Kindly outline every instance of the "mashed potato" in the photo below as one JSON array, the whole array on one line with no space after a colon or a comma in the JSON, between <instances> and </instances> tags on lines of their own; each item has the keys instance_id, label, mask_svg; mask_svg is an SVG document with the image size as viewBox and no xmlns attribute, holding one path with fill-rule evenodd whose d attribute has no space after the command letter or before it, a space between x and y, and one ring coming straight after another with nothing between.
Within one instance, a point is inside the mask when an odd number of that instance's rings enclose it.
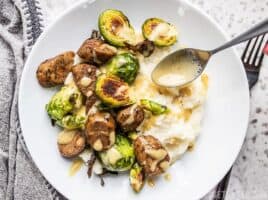
<instances>
[{"instance_id":1,"label":"mashed potato","mask_svg":"<svg viewBox=\"0 0 268 200\"><path fill-rule=\"evenodd\" d=\"M146 112L145 121L138 127L138 131L142 134L151 135L159 139L166 148L171 156L172 162L176 160L190 148L194 145L196 139L200 131L202 118L203 118L203 109L207 93L208 85L208 76L204 74L186 87L180 89L178 88L169 89L160 87L154 84L151 80L151 73L153 69L163 56L169 53L169 49L158 49L153 55L148 58L139 58L141 67L140 72L131 89L131 96L138 101L141 99L149 99L164 105L172 111L167 114L156 116L154 116Z\"/></svg>"}]
</instances>

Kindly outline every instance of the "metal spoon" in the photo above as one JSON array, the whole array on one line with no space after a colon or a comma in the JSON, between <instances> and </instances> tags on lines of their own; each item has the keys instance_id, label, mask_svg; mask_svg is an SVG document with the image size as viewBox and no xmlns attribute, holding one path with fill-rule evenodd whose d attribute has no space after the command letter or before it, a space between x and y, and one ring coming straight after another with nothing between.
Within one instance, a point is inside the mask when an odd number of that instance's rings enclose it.
<instances>
[{"instance_id":1,"label":"metal spoon","mask_svg":"<svg viewBox=\"0 0 268 200\"><path fill-rule=\"evenodd\" d=\"M264 20L247 31L238 36L230 41L215 49L209 51L205 50L195 49L191 48L187 48L181 49L172 53L161 60L159 64L156 66L151 75L153 82L160 86L169 87L180 87L186 85L190 83L200 76L204 70L211 56L220 51L260 35L268 32L268 19Z\"/></svg>"}]
</instances>

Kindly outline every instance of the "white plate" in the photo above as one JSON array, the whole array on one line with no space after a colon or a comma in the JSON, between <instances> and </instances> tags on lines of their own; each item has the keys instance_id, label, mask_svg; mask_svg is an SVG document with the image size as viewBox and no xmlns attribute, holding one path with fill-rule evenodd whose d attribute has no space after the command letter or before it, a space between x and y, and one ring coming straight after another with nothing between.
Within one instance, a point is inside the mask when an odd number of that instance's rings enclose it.
<instances>
[{"instance_id":1,"label":"white plate","mask_svg":"<svg viewBox=\"0 0 268 200\"><path fill-rule=\"evenodd\" d=\"M35 75L37 67L41 61L67 50L77 50L81 44L90 34L91 30L97 27L97 18L101 11L108 8L114 8L122 10L127 15L134 26L138 29L145 19L151 17L160 17L175 24L179 28L180 36L180 42L190 47L209 49L216 47L226 41L226 37L223 32L210 18L190 4L175 0L98 0L92 3L82 3L69 10L46 29L35 45L28 59L22 76L19 97L19 114L24 137L28 148L34 161L48 181L65 196L72 199L83 199L98 198L98 200L124 200L139 199L170 200L181 199L186 200L197 199L203 196L218 183L232 165L242 145L247 127L249 110L249 93L245 74L240 60L234 51L230 49L215 55L208 64L207 72L211 78L202 131L194 151L186 154L183 158L173 165L169 171L172 177L169 183L162 178L158 180L155 187L151 188L146 186L140 194L133 193L130 187L126 176L122 176L107 178L105 187L101 187L97 178L88 179L85 168L73 177L68 177L68 170L70 166L70 162L60 156L57 149L56 140L58 128L52 127L44 107L56 89L45 89L39 86Z\"/></svg>"}]
</instances>

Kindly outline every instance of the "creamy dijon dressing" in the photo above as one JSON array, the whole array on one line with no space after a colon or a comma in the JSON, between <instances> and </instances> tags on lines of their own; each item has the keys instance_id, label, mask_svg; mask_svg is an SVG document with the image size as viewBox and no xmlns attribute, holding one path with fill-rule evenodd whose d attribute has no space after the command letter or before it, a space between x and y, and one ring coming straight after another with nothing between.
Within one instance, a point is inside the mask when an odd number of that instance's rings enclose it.
<instances>
[{"instance_id":1,"label":"creamy dijon dressing","mask_svg":"<svg viewBox=\"0 0 268 200\"><path fill-rule=\"evenodd\" d=\"M165 23L161 23L157 25L152 31L148 38L149 40L153 41L161 37L172 37L177 35L177 32L175 27L169 24Z\"/></svg>"},{"instance_id":2,"label":"creamy dijon dressing","mask_svg":"<svg viewBox=\"0 0 268 200\"><path fill-rule=\"evenodd\" d=\"M121 26L123 27L119 30L117 35L122 38L128 41L128 43L134 45L136 44L136 40L134 31L130 28L127 26Z\"/></svg>"},{"instance_id":3,"label":"creamy dijon dressing","mask_svg":"<svg viewBox=\"0 0 268 200\"><path fill-rule=\"evenodd\" d=\"M61 145L68 144L73 140L73 139L76 134L76 131L68 130L64 130L60 132L57 139L58 144L63 144Z\"/></svg>"},{"instance_id":4,"label":"creamy dijon dressing","mask_svg":"<svg viewBox=\"0 0 268 200\"><path fill-rule=\"evenodd\" d=\"M110 162L113 166L120 158L121 160L122 156L120 152L118 152L118 150L114 148L112 148L107 151L107 156L109 159L109 164Z\"/></svg>"},{"instance_id":5,"label":"creamy dijon dressing","mask_svg":"<svg viewBox=\"0 0 268 200\"><path fill-rule=\"evenodd\" d=\"M73 176L79 171L82 166L83 166L84 162L82 159L78 158L74 160L73 161L69 170L69 176Z\"/></svg>"},{"instance_id":6,"label":"creamy dijon dressing","mask_svg":"<svg viewBox=\"0 0 268 200\"><path fill-rule=\"evenodd\" d=\"M175 58L171 58L171 60L164 61L161 65L161 66L154 70L152 75L154 80L160 85L171 86L183 85L192 80L198 75L200 70L201 70L201 67L197 61L195 61L193 57L189 55L184 54L180 56Z\"/></svg>"},{"instance_id":7,"label":"creamy dijon dressing","mask_svg":"<svg viewBox=\"0 0 268 200\"><path fill-rule=\"evenodd\" d=\"M129 115L125 121L124 120L123 125L127 125L133 123L135 121L134 112L137 106L135 105L131 107L130 110Z\"/></svg>"}]
</instances>

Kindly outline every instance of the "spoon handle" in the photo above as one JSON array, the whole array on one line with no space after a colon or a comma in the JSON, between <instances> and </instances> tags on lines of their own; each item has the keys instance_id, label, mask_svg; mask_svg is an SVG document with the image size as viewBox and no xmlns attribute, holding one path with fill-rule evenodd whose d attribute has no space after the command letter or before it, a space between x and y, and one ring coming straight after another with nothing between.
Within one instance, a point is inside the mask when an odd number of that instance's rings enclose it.
<instances>
[{"instance_id":1,"label":"spoon handle","mask_svg":"<svg viewBox=\"0 0 268 200\"><path fill-rule=\"evenodd\" d=\"M210 51L211 54L214 54L229 47L233 46L240 43L255 37L268 32L268 18L254 26L245 32L236 37L230 41L217 48Z\"/></svg>"}]
</instances>

